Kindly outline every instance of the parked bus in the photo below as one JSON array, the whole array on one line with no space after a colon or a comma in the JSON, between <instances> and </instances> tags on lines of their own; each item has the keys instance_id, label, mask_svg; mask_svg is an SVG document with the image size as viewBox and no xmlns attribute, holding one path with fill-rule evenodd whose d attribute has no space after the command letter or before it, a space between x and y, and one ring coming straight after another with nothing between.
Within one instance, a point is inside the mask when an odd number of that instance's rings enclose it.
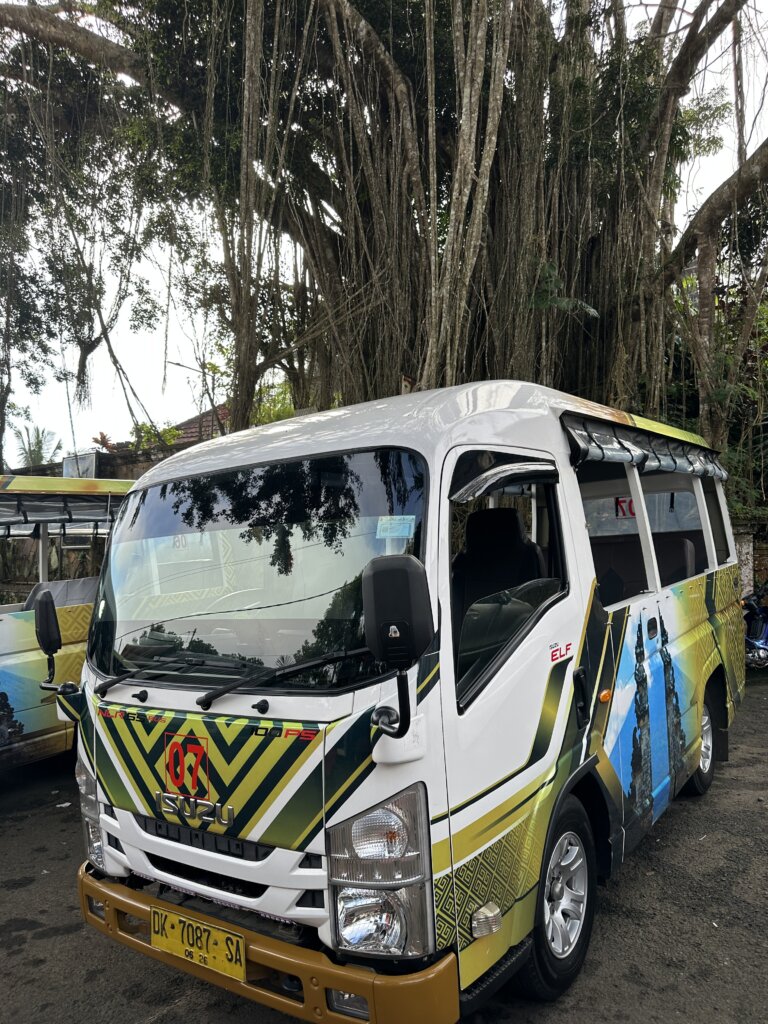
<instances>
[{"instance_id":1,"label":"parked bus","mask_svg":"<svg viewBox=\"0 0 768 1024\"><path fill-rule=\"evenodd\" d=\"M57 680L80 679L93 600L107 532L122 499L133 482L4 475L0 477L0 770L63 752L72 746L74 732L72 723L62 723L56 715L55 692L41 692L38 684L46 673L34 630L34 601L43 588L50 590L59 613L64 647L56 663Z\"/></svg>"},{"instance_id":2,"label":"parked bus","mask_svg":"<svg viewBox=\"0 0 768 1024\"><path fill-rule=\"evenodd\" d=\"M333 410L218 438L155 465L135 486L120 509L98 589L81 686L59 696L60 713L80 727L78 773L87 847L79 882L84 919L107 937L250 999L305 1020L452 1024L517 973L526 992L550 1000L566 989L582 966L592 930L598 879L608 878L681 790L704 794L728 748L728 726L745 686L738 570L718 457L695 435L527 383L485 382ZM56 656L56 623L48 602L40 602L40 635L46 653Z\"/></svg>"}]
</instances>

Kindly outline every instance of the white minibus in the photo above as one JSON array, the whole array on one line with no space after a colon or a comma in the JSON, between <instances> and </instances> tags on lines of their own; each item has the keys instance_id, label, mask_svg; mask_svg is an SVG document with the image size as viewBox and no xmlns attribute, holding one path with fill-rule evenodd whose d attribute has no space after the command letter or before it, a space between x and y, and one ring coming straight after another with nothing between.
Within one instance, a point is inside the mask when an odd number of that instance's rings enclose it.
<instances>
[{"instance_id":1,"label":"white minibus","mask_svg":"<svg viewBox=\"0 0 768 1024\"><path fill-rule=\"evenodd\" d=\"M100 577L82 679L59 694L60 713L79 725L78 768L87 850L79 881L84 919L108 938L240 995L307 1021L453 1024L516 974L529 994L551 1000L569 986L584 962L597 907L597 880L608 879L679 792L705 793L728 750L728 725L744 691L744 652L738 570L718 457L695 435L528 383L496 381L415 394L296 418L206 442L150 468L123 502ZM56 656L56 618L47 601L39 602L38 631L45 654ZM124 970L142 978L141 964L127 958Z\"/></svg>"}]
</instances>

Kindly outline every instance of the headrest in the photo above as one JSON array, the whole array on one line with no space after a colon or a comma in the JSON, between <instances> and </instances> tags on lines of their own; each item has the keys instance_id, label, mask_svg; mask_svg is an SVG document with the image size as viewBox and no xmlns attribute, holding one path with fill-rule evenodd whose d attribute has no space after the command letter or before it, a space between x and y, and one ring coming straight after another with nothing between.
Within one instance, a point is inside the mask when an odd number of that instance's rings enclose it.
<instances>
[{"instance_id":1,"label":"headrest","mask_svg":"<svg viewBox=\"0 0 768 1024\"><path fill-rule=\"evenodd\" d=\"M654 545L662 581L676 582L695 575L696 565L696 553L694 544L690 539L673 534L669 535L657 534L654 538Z\"/></svg>"},{"instance_id":2,"label":"headrest","mask_svg":"<svg viewBox=\"0 0 768 1024\"><path fill-rule=\"evenodd\" d=\"M93 604L98 587L98 577L90 577L74 580L53 581L42 583L37 583L30 592L22 610L26 611L34 609L36 599L42 591L47 590L51 592L56 607Z\"/></svg>"},{"instance_id":3,"label":"headrest","mask_svg":"<svg viewBox=\"0 0 768 1024\"><path fill-rule=\"evenodd\" d=\"M497 555L516 546L524 544L527 540L519 513L515 508L491 508L474 511L469 517L466 526L466 552L477 553L494 549Z\"/></svg>"}]
</instances>

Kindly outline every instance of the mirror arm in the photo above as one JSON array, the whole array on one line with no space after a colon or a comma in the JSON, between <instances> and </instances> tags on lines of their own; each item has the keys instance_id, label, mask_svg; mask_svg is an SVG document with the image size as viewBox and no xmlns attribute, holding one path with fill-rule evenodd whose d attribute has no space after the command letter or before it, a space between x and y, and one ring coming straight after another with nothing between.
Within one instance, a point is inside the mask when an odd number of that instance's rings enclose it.
<instances>
[{"instance_id":1,"label":"mirror arm","mask_svg":"<svg viewBox=\"0 0 768 1024\"><path fill-rule=\"evenodd\" d=\"M393 738L402 738L408 732L411 722L411 712L407 670L400 668L397 673L397 693L399 710L388 706L383 706L375 708L371 716L371 724L377 727L385 734Z\"/></svg>"},{"instance_id":2,"label":"mirror arm","mask_svg":"<svg viewBox=\"0 0 768 1024\"><path fill-rule=\"evenodd\" d=\"M47 662L48 674L45 680L39 684L41 690L57 691L59 688L53 681L56 669L55 666L55 660L53 655L48 655Z\"/></svg>"}]
</instances>

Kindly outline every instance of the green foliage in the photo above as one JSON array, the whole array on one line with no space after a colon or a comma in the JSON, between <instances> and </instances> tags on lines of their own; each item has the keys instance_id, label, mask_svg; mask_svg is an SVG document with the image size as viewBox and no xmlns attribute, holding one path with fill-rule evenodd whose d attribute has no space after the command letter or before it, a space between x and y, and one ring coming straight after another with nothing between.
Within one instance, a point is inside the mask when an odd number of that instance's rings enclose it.
<instances>
[{"instance_id":1,"label":"green foliage","mask_svg":"<svg viewBox=\"0 0 768 1024\"><path fill-rule=\"evenodd\" d=\"M642 151L641 143L658 102L662 71L657 48L642 33L635 38L627 40L624 46L616 45L607 48L598 58L594 86L596 97L592 105L596 113L594 123L581 133L579 145L583 148L582 158L588 156L594 163L594 172L597 176L597 194L605 197L606 202L613 194L616 184L615 168L620 159L632 161L634 153Z\"/></svg>"},{"instance_id":2,"label":"green foliage","mask_svg":"<svg viewBox=\"0 0 768 1024\"><path fill-rule=\"evenodd\" d=\"M719 130L726 122L732 111L732 104L725 99L725 90L721 87L681 105L674 119L670 141L670 155L665 176L665 195L673 201L678 197L682 183L677 169L695 158L714 155L721 150L723 143Z\"/></svg>"},{"instance_id":3,"label":"green foliage","mask_svg":"<svg viewBox=\"0 0 768 1024\"><path fill-rule=\"evenodd\" d=\"M19 457L22 466L26 468L43 465L53 462L62 449L62 444L52 432L38 426L29 426L25 425L22 429L12 428L17 441Z\"/></svg>"},{"instance_id":4,"label":"green foliage","mask_svg":"<svg viewBox=\"0 0 768 1024\"><path fill-rule=\"evenodd\" d=\"M607 48L598 59L594 99L580 101L580 110L596 111L593 122L579 125L578 120L571 122L584 158L589 158L607 198L615 186L615 168L619 160L632 160L634 152L643 152L641 143L654 117L666 71L656 45L642 32L623 47L616 45ZM731 104L726 101L724 89L719 88L681 104L674 117L664 178L664 193L670 200L678 197L680 186L678 168L697 157L713 155L722 148L722 140L719 131L731 113ZM582 93L587 86L582 82L577 84ZM638 166L638 172L644 173L644 167Z\"/></svg>"},{"instance_id":5,"label":"green foliage","mask_svg":"<svg viewBox=\"0 0 768 1024\"><path fill-rule=\"evenodd\" d=\"M764 188L744 203L739 213L728 217L724 222L721 233L721 250L724 263L733 266L738 275L743 265L747 270L758 268L764 258L768 244L768 192ZM762 324L765 328L765 317Z\"/></svg>"},{"instance_id":6,"label":"green foliage","mask_svg":"<svg viewBox=\"0 0 768 1024\"><path fill-rule=\"evenodd\" d=\"M385 392L383 367L396 366L389 381L420 372L432 267L423 222L413 229L416 196L388 72L366 52L362 34L339 21L342 60L335 53L325 11L312 23L303 67L297 65L308 17L319 9L312 0L260 5L263 9L261 85L255 119L259 200L242 209L244 4L182 4L172 0L98 0L86 22L130 46L147 70L147 89L58 49L10 34L1 38L6 75L0 126L9 160L0 163L0 214L13 231L0 238L0 267L13 269L2 281L13 341L13 372L34 390L44 380L53 342L77 347L83 371L90 353L116 326L121 307L132 331L152 330L163 310L138 267L151 245L170 253L189 316L204 318L203 387L236 391L235 367L255 367L262 376L277 364L289 375L300 405L316 393L350 395L349 379L356 371L370 394ZM612 388L627 404L663 406L663 418L693 426L699 415L699 388L689 344L698 311L695 295L656 293L662 249L657 232L662 209L649 209L646 190L656 157L653 141L665 77L687 27L659 44L632 13L630 38L610 27L624 5L515 4L512 50L503 89L503 114L483 230L483 249L469 292L455 301L471 307L461 376L504 372L536 374L538 341L546 336L555 366L547 380L599 400ZM428 197L438 226L434 246L440 260L448 234L462 104L452 14L462 10L468 35L470 4L435 4L436 154L427 151L428 44L424 5L410 0L354 0L349 7L367 19L399 72L415 119L417 164L428 189L428 158L437 157L437 195ZM717 342L708 394L736 417L729 442L744 451L765 392L765 318L760 316L745 357L737 346L749 292L738 263L754 272L764 256L768 232L764 206L755 202L726 228L722 248L730 264L719 285ZM676 112L663 177L663 199L674 199L680 190L679 167L693 157L716 153L729 107L718 90L699 97L679 83L686 100ZM306 245L309 286L293 290L270 266L287 233ZM254 218L258 227L269 217L273 247L263 266L239 265L242 228ZM253 422L271 422L292 414L290 386L285 381L258 389ZM137 447L173 443L169 435L142 423L134 431ZM308 335L323 341L276 363L275 353ZM391 322L406 343L395 357L379 343ZM487 102L490 60L474 72L472 89ZM626 380L608 383L616 353L626 356ZM520 364L505 339L523 322ZM351 90L359 92L362 125L353 123ZM479 152L489 110L483 109L473 147ZM83 21L82 10L63 6L60 18ZM267 109L268 80L275 80L276 110ZM273 156L261 158L272 130Z\"/></svg>"},{"instance_id":7,"label":"green foliage","mask_svg":"<svg viewBox=\"0 0 768 1024\"><path fill-rule=\"evenodd\" d=\"M23 228L16 229L12 226L0 225L0 306L2 313L2 334L4 342L0 357L0 380L11 384L14 377L18 376L32 393L39 393L50 372L51 343L53 339L52 327L45 314L48 291L46 283L38 278L29 255L29 245Z\"/></svg>"},{"instance_id":8,"label":"green foliage","mask_svg":"<svg viewBox=\"0 0 768 1024\"><path fill-rule=\"evenodd\" d=\"M261 385L257 390L252 416L252 425L264 425L291 417L295 414L289 382L285 381L281 382Z\"/></svg>"},{"instance_id":9,"label":"green foliage","mask_svg":"<svg viewBox=\"0 0 768 1024\"><path fill-rule=\"evenodd\" d=\"M131 431L134 441L134 448L138 451L146 450L157 446L170 447L181 437L181 431L169 424L157 429L151 424L144 422L134 424Z\"/></svg>"},{"instance_id":10,"label":"green foliage","mask_svg":"<svg viewBox=\"0 0 768 1024\"><path fill-rule=\"evenodd\" d=\"M542 265L536 289L531 300L531 306L536 309L557 309L572 315L582 314L589 317L598 318L598 312L582 300L564 295L565 283L559 276L554 264L548 262Z\"/></svg>"},{"instance_id":11,"label":"green foliage","mask_svg":"<svg viewBox=\"0 0 768 1024\"><path fill-rule=\"evenodd\" d=\"M15 402L16 401L9 400L6 411L7 416L9 421L15 419L24 422L29 422L31 417L29 406L22 406Z\"/></svg>"}]
</instances>

